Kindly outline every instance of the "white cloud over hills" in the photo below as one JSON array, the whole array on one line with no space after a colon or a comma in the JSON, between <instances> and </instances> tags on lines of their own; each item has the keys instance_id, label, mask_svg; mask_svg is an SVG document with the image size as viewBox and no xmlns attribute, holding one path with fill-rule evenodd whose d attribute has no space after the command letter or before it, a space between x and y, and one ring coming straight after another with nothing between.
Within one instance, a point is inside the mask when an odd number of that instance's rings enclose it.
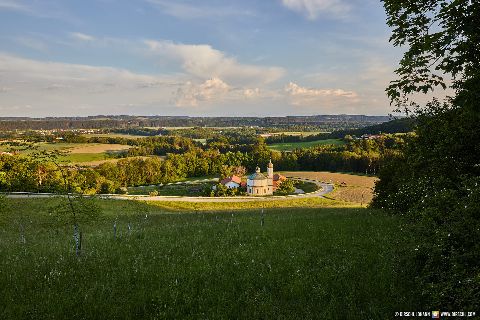
<instances>
[{"instance_id":1,"label":"white cloud over hills","mask_svg":"<svg viewBox=\"0 0 480 320\"><path fill-rule=\"evenodd\" d=\"M275 114L341 113L355 111L362 101L361 96L356 92L339 88L331 89L303 87L294 82L289 82L286 86L264 85L279 75L266 75L268 67L253 67L245 73L240 63L219 51L207 46L170 46L167 42L167 54L179 53L181 62L187 74L165 74L151 75L132 72L126 69L41 61L22 58L7 54L0 54L0 114L17 115L22 110L26 110L33 115L71 115L115 113L154 114L186 114L204 113L228 115ZM209 75L219 74L225 77L214 76L204 79L202 74ZM154 46L154 50L164 50ZM194 59L196 53L200 59Z\"/></svg>"},{"instance_id":2,"label":"white cloud over hills","mask_svg":"<svg viewBox=\"0 0 480 320\"><path fill-rule=\"evenodd\" d=\"M279 67L261 66L241 63L236 59L219 50L213 48L209 45L202 44L198 45L176 43L169 41L164 41L146 40L145 43L148 47L150 52L164 58L179 62L185 72L198 78L220 78L226 81L237 85L258 84L265 84L273 82L281 78L284 74L285 70Z\"/></svg>"},{"instance_id":3,"label":"white cloud over hills","mask_svg":"<svg viewBox=\"0 0 480 320\"><path fill-rule=\"evenodd\" d=\"M231 90L231 87L219 78L213 78L208 80L198 85L196 85L191 82L187 82L185 86L178 88L175 99L175 105L182 107L196 107L201 102L209 102L213 100L219 100Z\"/></svg>"},{"instance_id":4,"label":"white cloud over hills","mask_svg":"<svg viewBox=\"0 0 480 320\"><path fill-rule=\"evenodd\" d=\"M354 103L358 101L358 95L356 92L343 90L344 89L319 89L302 87L295 83L291 82L284 89L290 100L293 105L302 106L310 106L314 105L331 106L338 104L341 102L346 103Z\"/></svg>"}]
</instances>

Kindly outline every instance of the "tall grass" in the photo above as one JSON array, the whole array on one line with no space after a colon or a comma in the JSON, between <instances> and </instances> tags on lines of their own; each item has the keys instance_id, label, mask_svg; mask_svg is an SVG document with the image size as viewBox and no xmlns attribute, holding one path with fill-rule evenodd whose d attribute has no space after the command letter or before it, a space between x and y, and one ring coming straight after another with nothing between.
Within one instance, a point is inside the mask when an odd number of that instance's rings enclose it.
<instances>
[{"instance_id":1,"label":"tall grass","mask_svg":"<svg viewBox=\"0 0 480 320\"><path fill-rule=\"evenodd\" d=\"M0 319L132 319L136 318L203 319L384 319L393 317L394 312L412 307L409 284L398 275L397 259L403 242L396 218L384 215L380 212L357 208L296 208L264 209L264 224L261 223L261 210L174 212L131 201L98 201L103 213L95 219L80 222L84 238L81 258L75 258L71 224L66 220L53 218L47 210L59 199L19 200L10 207L19 210L4 214L0 222ZM25 228L25 243L21 242L18 226L21 221ZM113 234L113 223L117 219L116 240Z\"/></svg>"}]
</instances>

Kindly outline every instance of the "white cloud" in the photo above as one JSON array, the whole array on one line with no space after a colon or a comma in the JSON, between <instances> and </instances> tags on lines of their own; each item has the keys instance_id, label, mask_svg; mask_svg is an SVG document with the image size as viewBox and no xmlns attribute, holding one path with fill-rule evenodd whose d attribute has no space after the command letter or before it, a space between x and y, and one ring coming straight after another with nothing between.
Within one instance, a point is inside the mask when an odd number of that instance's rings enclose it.
<instances>
[{"instance_id":1,"label":"white cloud","mask_svg":"<svg viewBox=\"0 0 480 320\"><path fill-rule=\"evenodd\" d=\"M11 91L13 89L9 87L0 87L0 93L7 92Z\"/></svg>"},{"instance_id":2,"label":"white cloud","mask_svg":"<svg viewBox=\"0 0 480 320\"><path fill-rule=\"evenodd\" d=\"M302 87L295 83L291 82L283 88L285 92L290 99L291 104L299 106L325 106L329 107L343 103L347 101L350 102L355 102L358 97L357 93L352 91L348 91L341 89L319 89Z\"/></svg>"},{"instance_id":3,"label":"white cloud","mask_svg":"<svg viewBox=\"0 0 480 320\"><path fill-rule=\"evenodd\" d=\"M33 49L37 51L44 52L48 51L48 45L42 40L35 38L29 37L25 37L21 36L23 37L17 37L13 39L19 44L28 48Z\"/></svg>"},{"instance_id":4,"label":"white cloud","mask_svg":"<svg viewBox=\"0 0 480 320\"><path fill-rule=\"evenodd\" d=\"M246 98L254 98L260 96L261 92L259 88L253 88L255 89L250 88L246 88L243 93Z\"/></svg>"},{"instance_id":5,"label":"white cloud","mask_svg":"<svg viewBox=\"0 0 480 320\"><path fill-rule=\"evenodd\" d=\"M180 83L184 83L186 79L179 79L167 76L157 76L134 73L124 69L52 62L37 61L0 53L0 86L2 98L0 102L0 110L14 112L13 106L32 105L28 115L74 115L79 113L88 114L114 113L119 106L131 105L142 106L159 106L168 105L172 92ZM129 113L135 113L135 108L130 108ZM89 109L78 109L81 107Z\"/></svg>"},{"instance_id":6,"label":"white cloud","mask_svg":"<svg viewBox=\"0 0 480 320\"><path fill-rule=\"evenodd\" d=\"M182 107L187 106L198 106L200 102L208 102L220 99L232 89L227 83L218 78L212 78L198 85L196 85L191 82L187 82L185 86L178 89L176 95L175 100L175 104Z\"/></svg>"},{"instance_id":7,"label":"white cloud","mask_svg":"<svg viewBox=\"0 0 480 320\"><path fill-rule=\"evenodd\" d=\"M184 71L201 79L212 78L220 78L230 83L237 85L245 85L270 83L279 79L285 72L283 68L278 67L262 66L240 63L235 58L227 56L224 52L215 49L208 45L195 45L179 44L169 41L160 41L148 40L144 42L149 48L150 52L174 60L179 61Z\"/></svg>"},{"instance_id":8,"label":"white cloud","mask_svg":"<svg viewBox=\"0 0 480 320\"><path fill-rule=\"evenodd\" d=\"M106 114L161 114L168 111L172 115L179 115L179 107L183 107L183 112L211 112L211 110L220 110L225 114L230 114L229 108L246 102L244 98L249 97L248 101L253 104L263 98L258 88L251 89L241 86L233 86L217 76L207 80L192 79L184 75L150 75L134 73L124 69L32 60L0 53L0 96L0 116L25 115L34 116Z\"/></svg>"},{"instance_id":9,"label":"white cloud","mask_svg":"<svg viewBox=\"0 0 480 320\"><path fill-rule=\"evenodd\" d=\"M145 0L149 3L157 7L165 13L180 19L190 19L207 18L239 16L253 16L252 12L233 7L223 6L209 6L201 5L197 2L193 4L186 2L159 0Z\"/></svg>"},{"instance_id":10,"label":"white cloud","mask_svg":"<svg viewBox=\"0 0 480 320\"><path fill-rule=\"evenodd\" d=\"M322 13L331 15L332 14L336 17L344 17L350 10L350 6L342 0L282 0L283 5L289 9L300 13L305 15L309 20L315 20Z\"/></svg>"},{"instance_id":11,"label":"white cloud","mask_svg":"<svg viewBox=\"0 0 480 320\"><path fill-rule=\"evenodd\" d=\"M58 4L50 1L37 1L15 0L0 0L0 11L5 10L9 11L13 11L30 16L38 18L51 19L61 20L70 24L78 24L80 23L78 19L67 12L64 12Z\"/></svg>"},{"instance_id":12,"label":"white cloud","mask_svg":"<svg viewBox=\"0 0 480 320\"><path fill-rule=\"evenodd\" d=\"M75 33L70 33L71 38L76 39L74 40L87 41L92 41L97 40L93 36L78 32L73 32Z\"/></svg>"},{"instance_id":13,"label":"white cloud","mask_svg":"<svg viewBox=\"0 0 480 320\"><path fill-rule=\"evenodd\" d=\"M1 9L5 10L20 11L25 12L29 12L31 11L30 7L23 3L23 1L17 0L0 0L0 11Z\"/></svg>"}]
</instances>

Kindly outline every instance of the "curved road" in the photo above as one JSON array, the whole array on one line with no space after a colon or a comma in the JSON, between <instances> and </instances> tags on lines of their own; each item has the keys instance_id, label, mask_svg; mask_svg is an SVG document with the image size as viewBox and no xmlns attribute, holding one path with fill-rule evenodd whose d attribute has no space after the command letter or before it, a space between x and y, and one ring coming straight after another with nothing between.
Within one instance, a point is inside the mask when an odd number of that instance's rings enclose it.
<instances>
[{"instance_id":1,"label":"curved road","mask_svg":"<svg viewBox=\"0 0 480 320\"><path fill-rule=\"evenodd\" d=\"M108 195L98 195L102 198L119 199L134 199L148 201L167 201L190 202L238 202L261 201L272 201L280 199L306 198L319 197L323 197L334 190L334 185L314 180L294 177L288 177L290 179L314 183L320 187L319 190L310 193L284 196L254 197L250 196L234 197L199 197L177 196L164 196L132 195L118 195L114 194ZM11 198L37 198L59 196L55 194L41 193L42 194L34 193L11 193L6 195Z\"/></svg>"}]
</instances>

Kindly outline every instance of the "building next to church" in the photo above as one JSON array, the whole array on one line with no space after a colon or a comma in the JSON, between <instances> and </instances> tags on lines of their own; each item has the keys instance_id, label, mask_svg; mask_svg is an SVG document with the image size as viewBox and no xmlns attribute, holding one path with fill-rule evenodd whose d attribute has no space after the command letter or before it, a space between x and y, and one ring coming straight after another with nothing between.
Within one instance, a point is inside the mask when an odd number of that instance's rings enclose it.
<instances>
[{"instance_id":1,"label":"building next to church","mask_svg":"<svg viewBox=\"0 0 480 320\"><path fill-rule=\"evenodd\" d=\"M228 177L220 181L220 183L230 189L234 189L239 187L242 185L242 181L241 178L235 175Z\"/></svg>"},{"instance_id":2,"label":"building next to church","mask_svg":"<svg viewBox=\"0 0 480 320\"><path fill-rule=\"evenodd\" d=\"M251 175L247 178L247 194L254 196L260 196L273 195L273 193L281 183L281 182L286 180L286 178L279 174L273 174L273 165L270 159L267 168L267 175L262 174L259 167L256 168L256 172Z\"/></svg>"}]
</instances>

